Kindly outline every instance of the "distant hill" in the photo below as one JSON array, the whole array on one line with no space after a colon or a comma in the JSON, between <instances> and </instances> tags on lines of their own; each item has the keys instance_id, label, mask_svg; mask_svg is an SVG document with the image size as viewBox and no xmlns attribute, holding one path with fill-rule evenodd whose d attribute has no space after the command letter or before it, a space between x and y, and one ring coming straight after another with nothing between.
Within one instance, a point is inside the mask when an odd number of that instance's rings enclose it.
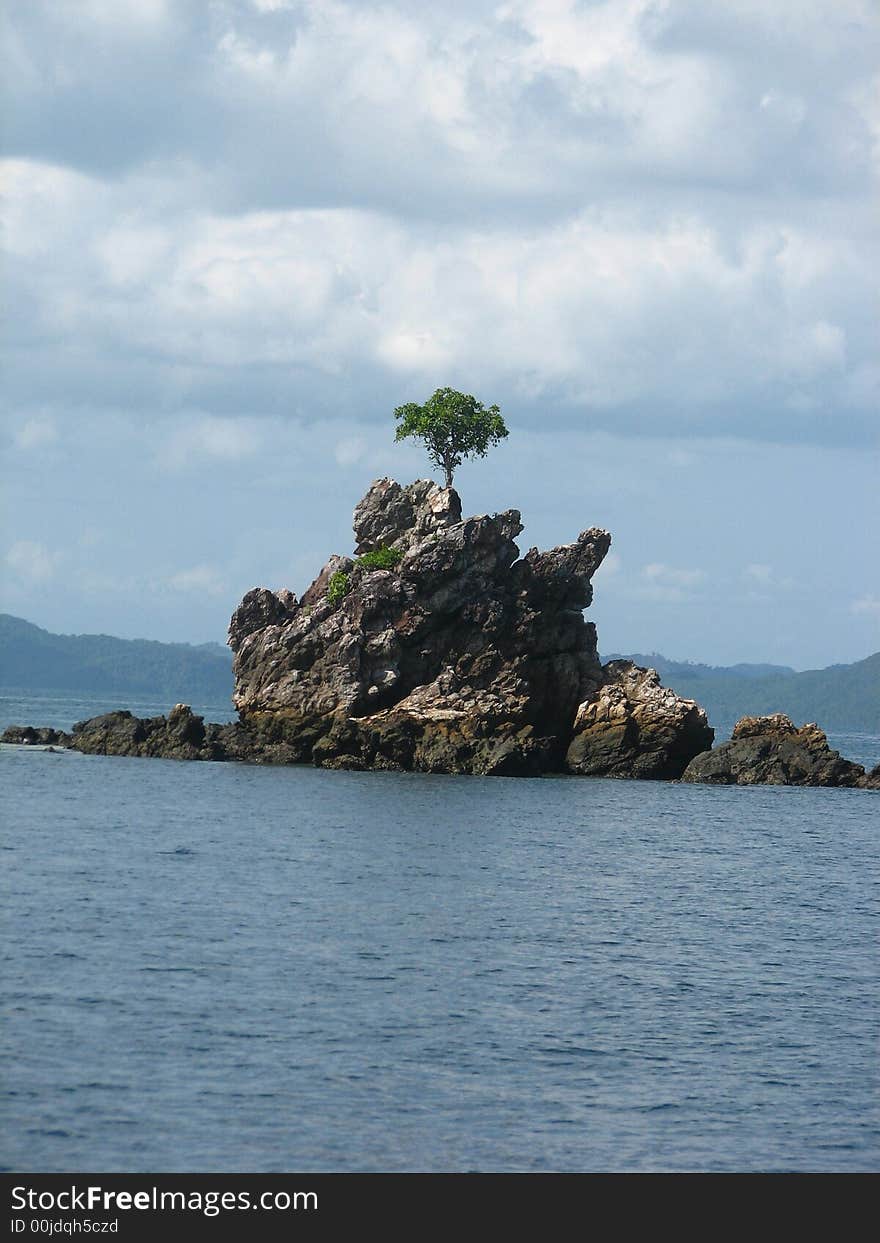
<instances>
[{"instance_id":1,"label":"distant hill","mask_svg":"<svg viewBox=\"0 0 880 1243\"><path fill-rule=\"evenodd\" d=\"M182 701L218 702L231 699L233 684L230 651L217 643L194 645L143 640L126 640L104 635L55 635L13 615L0 614L0 685L25 690L67 690L77 692L124 692Z\"/></svg>"},{"instance_id":2,"label":"distant hill","mask_svg":"<svg viewBox=\"0 0 880 1243\"><path fill-rule=\"evenodd\" d=\"M25 690L67 690L77 692L119 692L172 700L217 703L231 698L233 686L230 651L219 644L189 645L143 640L126 640L104 635L56 635L9 614L0 614L0 686ZM704 705L713 724L730 723L744 715L784 711L798 723L815 719L826 730L880 733L880 652L854 664L798 673L788 667L769 664L742 664L726 667L671 661L659 654L630 653L624 658L658 669L664 684Z\"/></svg>"},{"instance_id":3,"label":"distant hill","mask_svg":"<svg viewBox=\"0 0 880 1243\"><path fill-rule=\"evenodd\" d=\"M741 665L722 667L671 661L658 654L631 653L625 657L640 665L656 668L663 682L685 697L696 699L707 711L712 723L731 722L744 715L761 715L773 712L785 712L798 724L813 720L826 730L880 733L880 655L879 651L861 661L847 665L834 665L824 669L798 672L784 666L764 665Z\"/></svg>"}]
</instances>

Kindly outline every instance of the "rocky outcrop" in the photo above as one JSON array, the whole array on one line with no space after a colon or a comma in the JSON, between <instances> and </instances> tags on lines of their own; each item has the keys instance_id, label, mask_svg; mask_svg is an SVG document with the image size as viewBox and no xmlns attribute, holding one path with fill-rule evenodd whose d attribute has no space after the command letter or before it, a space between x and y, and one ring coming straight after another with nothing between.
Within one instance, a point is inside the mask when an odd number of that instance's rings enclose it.
<instances>
[{"instance_id":1,"label":"rocky outcrop","mask_svg":"<svg viewBox=\"0 0 880 1243\"><path fill-rule=\"evenodd\" d=\"M877 788L880 783L875 781L876 769L866 776L864 768L845 759L829 747L825 733L814 723L806 724L798 728L783 714L742 718L735 726L730 741L695 757L683 773L683 781L697 783L753 785L760 784Z\"/></svg>"},{"instance_id":2,"label":"rocky outcrop","mask_svg":"<svg viewBox=\"0 0 880 1243\"><path fill-rule=\"evenodd\" d=\"M0 741L6 744L24 745L39 747L57 746L62 747L70 747L71 735L65 732L48 727L40 727L11 725L5 729Z\"/></svg>"},{"instance_id":3,"label":"rocky outcrop","mask_svg":"<svg viewBox=\"0 0 880 1243\"><path fill-rule=\"evenodd\" d=\"M206 727L203 718L195 715L187 705L178 704L168 715L145 719L134 717L130 712L122 711L108 713L74 725L69 745L74 749L87 754L105 754L160 757L182 759L212 759L221 749L212 735L222 727L216 726Z\"/></svg>"},{"instance_id":4,"label":"rocky outcrop","mask_svg":"<svg viewBox=\"0 0 880 1243\"><path fill-rule=\"evenodd\" d=\"M655 673L621 662L601 667L595 629L582 615L593 599L591 579L610 547L611 535L597 527L583 531L576 540L544 552L532 547L522 558L515 540L523 528L517 510L462 519L458 493L425 480L403 487L389 478L376 481L354 511L355 556L332 556L302 596L260 587L248 592L230 620L229 641L234 653L236 725L210 725L180 704L167 716L140 720L123 711L79 723L62 744L87 753L275 763L308 762L330 768L374 768L496 775L534 775L554 771L640 777L678 777L693 755L711 744L712 734L699 707L662 688ZM35 741L19 732L5 741Z\"/></svg>"},{"instance_id":5,"label":"rocky outcrop","mask_svg":"<svg viewBox=\"0 0 880 1243\"><path fill-rule=\"evenodd\" d=\"M367 554L388 546L411 547L437 531L459 523L461 519L461 501L453 488L439 488L434 482L423 480L402 488L395 480L385 478L374 483L354 511L354 529L356 540L356 555Z\"/></svg>"},{"instance_id":6,"label":"rocky outcrop","mask_svg":"<svg viewBox=\"0 0 880 1243\"><path fill-rule=\"evenodd\" d=\"M52 745L91 754L201 760L251 758L251 745L238 724L206 724L201 716L195 715L188 705L177 704L166 717L138 718L123 710L107 713L76 724L70 733L52 729L35 729L31 727L11 726L5 730L0 741L22 745Z\"/></svg>"},{"instance_id":7,"label":"rocky outcrop","mask_svg":"<svg viewBox=\"0 0 880 1243\"><path fill-rule=\"evenodd\" d=\"M609 533L592 527L574 542L542 553L533 548L521 559L514 539L523 528L517 510L463 520L457 493L423 480L404 488L385 478L375 483L354 512L357 559L333 557L298 603L288 594L283 601L262 589L248 593L231 620L229 640L234 652L235 702L244 728L293 759L337 767L383 767L469 773L534 773L561 768L577 706L603 681L594 628L581 614L592 598L591 578L610 546Z\"/></svg>"},{"instance_id":8,"label":"rocky outcrop","mask_svg":"<svg viewBox=\"0 0 880 1243\"><path fill-rule=\"evenodd\" d=\"M603 682L578 709L574 724L574 735L566 753L566 764L570 772L584 775L662 779L679 778L691 757L711 747L714 736L705 712L695 701L681 698L673 691L662 686L656 670L641 668L626 660L616 660L603 667Z\"/></svg>"},{"instance_id":9,"label":"rocky outcrop","mask_svg":"<svg viewBox=\"0 0 880 1243\"><path fill-rule=\"evenodd\" d=\"M717 782L880 786L880 768L869 775L828 748L824 733L812 724L797 730L785 716L741 720L730 743L709 751L714 737L702 707L662 686L656 672L622 661L600 664L595 627L582 616L592 601L592 578L609 549L611 536L597 527L584 530L574 542L521 556L515 540L523 528L517 510L462 519L458 493L425 480L403 487L389 478L376 481L354 511L355 555L333 555L302 595L259 587L247 593L231 618L228 641L234 652L236 723L211 725L180 703L167 715L142 720L120 710L79 723L71 733L11 726L2 742L69 747L85 753L267 763L311 763L322 767L526 776L558 771L582 775Z\"/></svg>"}]
</instances>

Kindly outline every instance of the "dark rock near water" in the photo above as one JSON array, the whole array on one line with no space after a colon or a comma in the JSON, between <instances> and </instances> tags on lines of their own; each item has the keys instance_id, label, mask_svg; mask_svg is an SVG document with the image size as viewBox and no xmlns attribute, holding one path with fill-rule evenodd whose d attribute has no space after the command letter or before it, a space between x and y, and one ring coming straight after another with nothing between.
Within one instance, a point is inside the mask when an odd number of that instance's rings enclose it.
<instances>
[{"instance_id":1,"label":"dark rock near water","mask_svg":"<svg viewBox=\"0 0 880 1243\"><path fill-rule=\"evenodd\" d=\"M783 713L768 716L743 718L735 725L731 740L694 758L683 773L684 782L751 785L762 784L878 788L877 769L867 776L864 768L845 759L829 747L825 733L814 722L797 728Z\"/></svg>"},{"instance_id":2,"label":"dark rock near water","mask_svg":"<svg viewBox=\"0 0 880 1243\"><path fill-rule=\"evenodd\" d=\"M831 752L817 726L796 731L786 717L741 724L731 743L709 752L714 736L701 706L662 686L657 673L623 660L600 664L595 627L582 616L593 595L591 579L611 546L608 531L590 527L571 543L521 556L515 540L523 528L517 510L462 519L458 493L425 480L403 487L389 478L376 481L354 511L355 557L333 555L301 597L260 587L248 592L230 620L238 723L207 724L183 704L165 716L139 720L127 712L110 713L76 725L72 734L14 726L2 741L64 745L86 753L268 763L311 763L322 767L524 776L553 772L639 778L701 780L857 785L880 781Z\"/></svg>"},{"instance_id":3,"label":"dark rock near water","mask_svg":"<svg viewBox=\"0 0 880 1243\"><path fill-rule=\"evenodd\" d=\"M203 760L251 759L252 744L237 723L223 725L207 724L186 705L178 704L166 717L138 718L123 710L107 713L76 724L71 733L52 729L12 726L5 730L0 741L21 745L58 746L88 754Z\"/></svg>"},{"instance_id":4,"label":"dark rock near water","mask_svg":"<svg viewBox=\"0 0 880 1243\"><path fill-rule=\"evenodd\" d=\"M70 735L64 732L47 727L39 727L10 725L4 732L0 741L11 744L39 746L57 746L66 747L70 745Z\"/></svg>"},{"instance_id":5,"label":"dark rock near water","mask_svg":"<svg viewBox=\"0 0 880 1243\"><path fill-rule=\"evenodd\" d=\"M202 717L195 715L187 705L177 704L167 717L137 718L127 711L115 711L75 724L69 745L74 749L87 754L103 754L191 759L206 759L225 758L225 749L217 734L225 727L212 725L206 726Z\"/></svg>"}]
</instances>

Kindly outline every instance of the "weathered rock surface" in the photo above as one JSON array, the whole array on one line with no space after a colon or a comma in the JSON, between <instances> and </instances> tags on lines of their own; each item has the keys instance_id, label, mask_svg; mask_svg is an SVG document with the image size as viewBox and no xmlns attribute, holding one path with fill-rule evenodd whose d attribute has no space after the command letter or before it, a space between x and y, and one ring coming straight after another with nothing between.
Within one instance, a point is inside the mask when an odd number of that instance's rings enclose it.
<instances>
[{"instance_id":1,"label":"weathered rock surface","mask_svg":"<svg viewBox=\"0 0 880 1243\"><path fill-rule=\"evenodd\" d=\"M65 747L70 746L70 733L66 733L61 730L54 730L47 726L21 725L9 725L5 729L0 742L15 742L18 746L35 747Z\"/></svg>"},{"instance_id":2,"label":"weathered rock surface","mask_svg":"<svg viewBox=\"0 0 880 1243\"><path fill-rule=\"evenodd\" d=\"M206 724L201 716L195 715L188 705L177 704L167 717L138 718L123 710L107 713L76 724L71 733L47 728L37 729L27 726L10 726L4 731L0 742L23 745L58 746L88 754L149 757L197 760L252 759L252 743L239 724Z\"/></svg>"},{"instance_id":3,"label":"weathered rock surface","mask_svg":"<svg viewBox=\"0 0 880 1243\"><path fill-rule=\"evenodd\" d=\"M729 741L694 758L683 773L683 781L697 783L754 785L762 784L878 788L877 769L867 776L864 768L845 759L829 747L825 733L814 722L797 728L783 713L768 716L742 718L736 725Z\"/></svg>"},{"instance_id":4,"label":"weathered rock surface","mask_svg":"<svg viewBox=\"0 0 880 1243\"><path fill-rule=\"evenodd\" d=\"M578 709L574 724L574 736L567 750L566 763L569 771L579 774L664 779L678 779L693 756L711 747L714 735L704 711L695 701L682 698L670 689L662 687L656 670L641 668L624 659L604 666L602 684Z\"/></svg>"},{"instance_id":5,"label":"weathered rock surface","mask_svg":"<svg viewBox=\"0 0 880 1243\"><path fill-rule=\"evenodd\" d=\"M405 488L386 478L374 484L355 510L354 533L359 555L391 549L399 560L386 570L346 558L332 557L298 604L290 594L283 600L262 589L248 593L231 620L229 640L235 654L235 700L243 727L280 756L335 767L383 767L469 773L534 773L561 768L577 706L602 679L594 628L581 614L592 598L591 578L610 546L609 533L595 528L582 532L575 542L543 553L534 548L522 559L514 539L523 528L517 511L462 520L458 494L423 480ZM348 592L335 601L327 588L344 575Z\"/></svg>"},{"instance_id":6,"label":"weathered rock surface","mask_svg":"<svg viewBox=\"0 0 880 1243\"><path fill-rule=\"evenodd\" d=\"M451 488L439 488L434 482L422 480L403 488L392 479L386 478L375 482L356 507L354 513L354 529L356 540L356 555L376 551L382 547L397 546L411 547L434 532L461 522L461 503L457 492Z\"/></svg>"},{"instance_id":7,"label":"weathered rock surface","mask_svg":"<svg viewBox=\"0 0 880 1243\"><path fill-rule=\"evenodd\" d=\"M40 746L55 746L66 747L70 745L71 736L63 731L57 730L50 727L40 727L12 725L5 729L0 741L9 744Z\"/></svg>"}]
</instances>

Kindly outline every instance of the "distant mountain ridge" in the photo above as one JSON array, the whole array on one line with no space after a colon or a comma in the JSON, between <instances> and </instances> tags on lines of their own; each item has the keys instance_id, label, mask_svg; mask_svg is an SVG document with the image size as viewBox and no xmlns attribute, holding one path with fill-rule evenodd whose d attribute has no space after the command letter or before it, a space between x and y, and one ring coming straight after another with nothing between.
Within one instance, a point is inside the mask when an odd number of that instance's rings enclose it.
<instances>
[{"instance_id":1,"label":"distant mountain ridge","mask_svg":"<svg viewBox=\"0 0 880 1243\"><path fill-rule=\"evenodd\" d=\"M13 615L0 614L0 685L26 690L112 691L189 701L214 702L231 699L233 684L230 650L216 642L200 645L122 639L105 635L56 635ZM725 667L670 660L658 653L609 654L606 659L625 657L643 666L656 668L665 684L687 698L694 698L706 709L713 724L731 723L741 716L783 711L798 723L815 720L826 730L880 733L880 651L856 663L803 672L772 664L741 664Z\"/></svg>"},{"instance_id":2,"label":"distant mountain ridge","mask_svg":"<svg viewBox=\"0 0 880 1243\"><path fill-rule=\"evenodd\" d=\"M823 669L798 672L784 666L743 664L727 667L671 661L659 654L631 653L623 657L636 663L657 669L663 682L685 697L695 699L706 709L712 724L731 723L745 715L762 715L774 712L784 712L798 724L814 720L825 730L880 733L880 656L879 652L850 665L833 665Z\"/></svg>"},{"instance_id":3,"label":"distant mountain ridge","mask_svg":"<svg viewBox=\"0 0 880 1243\"><path fill-rule=\"evenodd\" d=\"M233 684L230 650L216 643L197 645L141 640L127 640L105 635L57 635L13 615L0 614L0 685L25 690L65 690L77 692L118 692L180 700L215 702L231 699Z\"/></svg>"}]
</instances>

